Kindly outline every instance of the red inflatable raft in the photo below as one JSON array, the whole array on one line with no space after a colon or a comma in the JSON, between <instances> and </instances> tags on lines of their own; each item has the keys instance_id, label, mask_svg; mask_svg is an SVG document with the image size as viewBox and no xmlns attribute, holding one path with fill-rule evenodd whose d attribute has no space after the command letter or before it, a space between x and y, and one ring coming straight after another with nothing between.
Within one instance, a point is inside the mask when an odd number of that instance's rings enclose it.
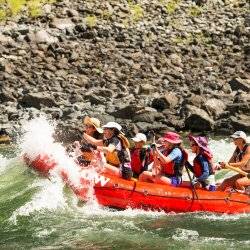
<instances>
[{"instance_id":1,"label":"red inflatable raft","mask_svg":"<svg viewBox=\"0 0 250 250\"><path fill-rule=\"evenodd\" d=\"M159 210L167 212L186 212L201 211L232 214L239 213L250 213L250 199L249 195L235 192L226 192L216 191L212 192L201 189L192 190L190 187L175 187L164 185L134 181L125 180L111 175L99 174L94 186L94 193L99 204L110 207L122 209L125 209L129 207L147 210ZM32 161L26 156L25 160L27 164L40 173L47 175L57 164L47 156L39 157ZM76 195L82 200L86 200L86 186L87 180L81 176L80 179L80 183L82 183L82 187L75 187L70 184L68 176L66 172L62 170L61 175L64 180L73 190Z\"/></svg>"}]
</instances>

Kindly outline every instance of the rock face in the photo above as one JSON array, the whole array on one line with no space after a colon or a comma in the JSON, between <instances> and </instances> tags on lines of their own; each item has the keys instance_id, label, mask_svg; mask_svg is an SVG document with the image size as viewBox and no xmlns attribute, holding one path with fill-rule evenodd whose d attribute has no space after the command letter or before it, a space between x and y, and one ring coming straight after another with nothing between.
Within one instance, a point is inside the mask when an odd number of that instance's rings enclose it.
<instances>
[{"instance_id":1,"label":"rock face","mask_svg":"<svg viewBox=\"0 0 250 250\"><path fill-rule=\"evenodd\" d=\"M44 15L35 20L25 16L6 21L0 28L0 117L2 126L9 129L9 134L13 133L12 128L19 129L23 121L42 113L58 121L59 127L66 140L75 138L80 133L82 118L86 115L95 116L103 122L116 120L121 123L128 133L132 134L135 127L144 133L152 129L159 131L174 129L178 130L213 131L228 133L238 129L243 129L249 134L250 115L249 44L249 0L233 1L176 1L174 6L167 1L147 0L136 4L131 1L79 1L61 1L44 6Z\"/></svg>"}]
</instances>

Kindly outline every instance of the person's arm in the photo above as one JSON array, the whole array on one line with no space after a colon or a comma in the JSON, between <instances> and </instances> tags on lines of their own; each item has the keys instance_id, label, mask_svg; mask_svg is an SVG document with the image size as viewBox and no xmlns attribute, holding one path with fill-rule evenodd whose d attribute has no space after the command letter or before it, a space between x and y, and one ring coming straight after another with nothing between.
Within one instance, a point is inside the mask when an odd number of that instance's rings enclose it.
<instances>
[{"instance_id":1,"label":"person's arm","mask_svg":"<svg viewBox=\"0 0 250 250\"><path fill-rule=\"evenodd\" d=\"M157 157L162 163L166 164L174 160L175 159L170 158L170 156L171 154L167 156L163 155L158 149L157 147L154 151L154 157Z\"/></svg>"},{"instance_id":2,"label":"person's arm","mask_svg":"<svg viewBox=\"0 0 250 250\"><path fill-rule=\"evenodd\" d=\"M88 135L85 133L83 133L83 138L90 143L97 146L102 146L103 144L103 140L98 140L94 138L93 137Z\"/></svg>"},{"instance_id":3,"label":"person's arm","mask_svg":"<svg viewBox=\"0 0 250 250\"><path fill-rule=\"evenodd\" d=\"M198 159L201 165L202 169L202 175L196 179L199 181L203 181L206 180L209 176L209 165L208 161L203 158L204 157L199 157Z\"/></svg>"},{"instance_id":4,"label":"person's arm","mask_svg":"<svg viewBox=\"0 0 250 250\"><path fill-rule=\"evenodd\" d=\"M115 145L111 144L110 143L107 147L105 146L97 146L97 150L100 151L108 152L112 152L116 149Z\"/></svg>"}]
</instances>

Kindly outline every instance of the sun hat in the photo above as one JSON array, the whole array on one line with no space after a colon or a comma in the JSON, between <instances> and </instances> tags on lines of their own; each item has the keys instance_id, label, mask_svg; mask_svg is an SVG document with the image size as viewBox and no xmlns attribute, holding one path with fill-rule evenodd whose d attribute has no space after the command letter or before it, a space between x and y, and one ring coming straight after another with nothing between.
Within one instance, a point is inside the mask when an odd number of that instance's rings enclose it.
<instances>
[{"instance_id":1,"label":"sun hat","mask_svg":"<svg viewBox=\"0 0 250 250\"><path fill-rule=\"evenodd\" d=\"M244 140L246 143L247 139L247 136L245 132L241 131L236 131L235 133L230 136L230 138L236 139L240 138Z\"/></svg>"},{"instance_id":2,"label":"sun hat","mask_svg":"<svg viewBox=\"0 0 250 250\"><path fill-rule=\"evenodd\" d=\"M162 142L166 141L170 143L177 144L181 143L183 141L180 139L180 135L174 132L167 132L164 136L160 138L161 143Z\"/></svg>"},{"instance_id":3,"label":"sun hat","mask_svg":"<svg viewBox=\"0 0 250 250\"><path fill-rule=\"evenodd\" d=\"M208 141L206 137L204 136L195 136L197 137L190 135L189 134L189 139L190 141L194 141L198 146L200 148L204 150L205 151L210 152L210 149L208 147Z\"/></svg>"},{"instance_id":4,"label":"sun hat","mask_svg":"<svg viewBox=\"0 0 250 250\"><path fill-rule=\"evenodd\" d=\"M99 120L99 119L91 117L86 116L83 121L83 122L86 126L88 124L93 126L98 131L96 132L103 133L103 129L101 128L101 124Z\"/></svg>"},{"instance_id":5,"label":"sun hat","mask_svg":"<svg viewBox=\"0 0 250 250\"><path fill-rule=\"evenodd\" d=\"M103 126L101 127L104 128L115 128L119 131L121 131L122 128L121 125L115 122L109 122Z\"/></svg>"},{"instance_id":6,"label":"sun hat","mask_svg":"<svg viewBox=\"0 0 250 250\"><path fill-rule=\"evenodd\" d=\"M146 142L147 140L147 138L145 134L141 133L137 133L135 137L134 137L131 139L135 142L140 142L141 141Z\"/></svg>"}]
</instances>

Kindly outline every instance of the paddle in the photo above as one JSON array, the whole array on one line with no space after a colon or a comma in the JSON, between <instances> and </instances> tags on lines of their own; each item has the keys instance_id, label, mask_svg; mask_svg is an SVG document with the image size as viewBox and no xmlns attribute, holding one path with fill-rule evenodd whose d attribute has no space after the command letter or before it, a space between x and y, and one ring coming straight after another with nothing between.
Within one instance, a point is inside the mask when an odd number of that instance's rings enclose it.
<instances>
[{"instance_id":1,"label":"paddle","mask_svg":"<svg viewBox=\"0 0 250 250\"><path fill-rule=\"evenodd\" d=\"M193 193L195 194L197 201L199 199L198 196L198 194L197 194L195 185L192 183L192 178L190 174L190 172L186 165L184 165L189 178Z\"/></svg>"},{"instance_id":2,"label":"paddle","mask_svg":"<svg viewBox=\"0 0 250 250\"><path fill-rule=\"evenodd\" d=\"M237 172L242 175L248 178L249 180L250 178L250 173L248 173L239 168L231 166L227 163L225 165L226 169L227 168L236 172ZM248 160L247 165L249 162Z\"/></svg>"}]
</instances>

